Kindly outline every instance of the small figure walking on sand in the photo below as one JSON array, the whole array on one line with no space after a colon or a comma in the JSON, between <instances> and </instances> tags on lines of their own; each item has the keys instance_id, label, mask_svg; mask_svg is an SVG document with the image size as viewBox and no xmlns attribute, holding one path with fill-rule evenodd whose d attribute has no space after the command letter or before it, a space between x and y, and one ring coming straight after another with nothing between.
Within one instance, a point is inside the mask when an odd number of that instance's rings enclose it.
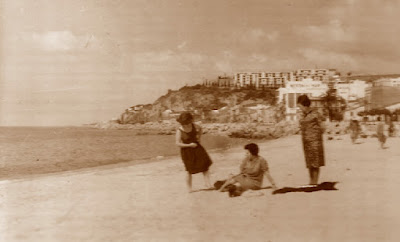
<instances>
[{"instance_id":1,"label":"small figure walking on sand","mask_svg":"<svg viewBox=\"0 0 400 242\"><path fill-rule=\"evenodd\" d=\"M323 130L324 130L321 116L318 111L310 107L311 102L307 95L302 95L298 97L297 103L303 114L300 120L300 127L302 136L302 140L306 164L309 171L310 181L310 185L314 186L318 185L318 181L320 169L320 167L325 165L324 151L323 142Z\"/></svg>"},{"instance_id":2,"label":"small figure walking on sand","mask_svg":"<svg viewBox=\"0 0 400 242\"><path fill-rule=\"evenodd\" d=\"M392 119L394 118L391 117L389 121L389 125L388 132L389 137L395 137L396 135L396 128Z\"/></svg>"},{"instance_id":3,"label":"small figure walking on sand","mask_svg":"<svg viewBox=\"0 0 400 242\"><path fill-rule=\"evenodd\" d=\"M349 128L350 130L350 136L353 144L355 144L358 138L361 131L361 127L358 120L356 119L352 119L350 122Z\"/></svg>"},{"instance_id":4,"label":"small figure walking on sand","mask_svg":"<svg viewBox=\"0 0 400 242\"><path fill-rule=\"evenodd\" d=\"M219 191L224 191L224 188L230 185L238 184L239 188L238 189L242 192L250 189L252 190L256 190L260 189L263 182L264 174L271 184L273 189L275 190L276 186L274 181L269 172L267 161L262 157L258 155L259 151L258 145L253 143L245 145L244 149L246 150L245 157L240 166L240 174L229 177L225 182L219 189Z\"/></svg>"},{"instance_id":5,"label":"small figure walking on sand","mask_svg":"<svg viewBox=\"0 0 400 242\"><path fill-rule=\"evenodd\" d=\"M383 149L387 148L385 146L385 145L387 137L386 136L384 133L385 124L382 120L381 122L381 117L378 117L377 120L378 121L377 128L377 137L380 143L380 147Z\"/></svg>"},{"instance_id":6,"label":"small figure walking on sand","mask_svg":"<svg viewBox=\"0 0 400 242\"><path fill-rule=\"evenodd\" d=\"M180 149L181 157L186 169L187 173L187 178L186 180L189 192L192 192L192 174L194 174L202 172L204 176L205 184L207 188L212 188L210 181L209 172L208 170L212 163L211 159L206 151L200 143L201 133L202 135L202 130L200 126L193 123L193 117L190 112L181 113L177 120L181 125L178 129L176 133L176 144Z\"/></svg>"}]
</instances>

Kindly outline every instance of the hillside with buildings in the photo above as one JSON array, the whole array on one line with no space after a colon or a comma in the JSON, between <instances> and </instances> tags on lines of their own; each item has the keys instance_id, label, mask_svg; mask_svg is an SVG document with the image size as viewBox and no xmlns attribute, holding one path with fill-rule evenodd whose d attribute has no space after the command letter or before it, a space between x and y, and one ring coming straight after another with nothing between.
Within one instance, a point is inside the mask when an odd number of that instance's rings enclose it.
<instances>
[{"instance_id":1,"label":"hillside with buildings","mask_svg":"<svg viewBox=\"0 0 400 242\"><path fill-rule=\"evenodd\" d=\"M275 123L281 120L293 121L297 120L299 115L296 100L299 95L307 94L312 101L312 105L326 115L328 108L341 115L335 115L335 120L347 119L362 111L377 108L385 108L389 106L393 109L400 105L400 75L374 75L352 76L350 72L344 77L334 69L304 69L290 72L259 72L237 73L232 76L220 76L213 80L206 80L201 84L193 86L185 86L178 90L170 90L151 104L133 106L125 110L117 121L120 124L141 124L149 122L158 122L168 120L174 120L182 111L190 111L195 115L197 120L207 123L238 123L242 122ZM333 90L337 101L327 104L328 90ZM329 120L334 116L329 115Z\"/></svg>"},{"instance_id":2,"label":"hillside with buildings","mask_svg":"<svg viewBox=\"0 0 400 242\"><path fill-rule=\"evenodd\" d=\"M259 116L270 111L272 107L275 107L277 94L275 89L258 90L254 88L230 89L208 87L203 85L197 85L193 86L186 86L178 90L169 90L167 94L157 99L153 104L143 105L136 105L129 108L121 115L119 122L122 124L130 124L151 122L171 119L175 119L182 111L191 111L199 119L206 122L223 122L250 121L261 117L252 117L251 113L258 113ZM273 122L273 117L268 118L266 113L262 118L264 121Z\"/></svg>"}]
</instances>

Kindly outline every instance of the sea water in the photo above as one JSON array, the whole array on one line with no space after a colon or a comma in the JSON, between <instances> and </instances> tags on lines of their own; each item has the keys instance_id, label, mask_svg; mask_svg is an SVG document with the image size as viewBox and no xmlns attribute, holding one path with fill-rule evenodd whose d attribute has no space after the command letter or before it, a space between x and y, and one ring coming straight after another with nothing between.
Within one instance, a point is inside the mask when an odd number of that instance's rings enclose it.
<instances>
[{"instance_id":1,"label":"sea water","mask_svg":"<svg viewBox=\"0 0 400 242\"><path fill-rule=\"evenodd\" d=\"M175 135L137 135L133 130L98 129L83 127L0 127L0 176L4 178L48 173L53 172L65 171L91 167L128 162L135 164L135 160L139 163L156 161L156 157L179 156L179 149L175 144ZM201 142L206 149L210 151L217 149L225 149L243 144L248 141L241 139L232 139L228 137L211 135L203 135Z\"/></svg>"}]
</instances>

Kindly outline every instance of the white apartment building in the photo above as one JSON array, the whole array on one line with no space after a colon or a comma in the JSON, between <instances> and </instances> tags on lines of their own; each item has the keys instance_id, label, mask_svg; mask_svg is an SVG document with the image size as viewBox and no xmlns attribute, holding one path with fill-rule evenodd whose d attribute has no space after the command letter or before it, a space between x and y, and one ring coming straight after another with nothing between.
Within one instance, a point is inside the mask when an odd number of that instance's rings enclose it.
<instances>
[{"instance_id":1,"label":"white apartment building","mask_svg":"<svg viewBox=\"0 0 400 242\"><path fill-rule=\"evenodd\" d=\"M374 81L373 84L374 87L379 86L396 87L400 87L400 77L398 78L385 78L379 79Z\"/></svg>"},{"instance_id":2,"label":"white apartment building","mask_svg":"<svg viewBox=\"0 0 400 242\"><path fill-rule=\"evenodd\" d=\"M283 87L287 81L290 81L292 77L292 73L290 72L255 72L251 73L247 72L244 72L240 73L236 73L234 77L234 80L235 86L240 87L244 87L253 86L257 88L261 88L265 87L272 88L276 88Z\"/></svg>"},{"instance_id":3,"label":"white apartment building","mask_svg":"<svg viewBox=\"0 0 400 242\"><path fill-rule=\"evenodd\" d=\"M286 120L297 120L298 107L297 106L297 99L299 95L306 94L311 99L317 99L322 97L326 93L328 89L328 85L320 81L316 81L310 78L299 81L291 81L286 83L286 86L278 89L278 103L285 102L286 116Z\"/></svg>"},{"instance_id":4,"label":"white apartment building","mask_svg":"<svg viewBox=\"0 0 400 242\"><path fill-rule=\"evenodd\" d=\"M312 79L318 81L328 82L337 72L335 69L299 69L299 70L288 72L242 72L234 74L234 86L239 87L244 87L253 86L257 88L277 88L284 87L287 82L298 81L302 81L306 79Z\"/></svg>"},{"instance_id":5,"label":"white apartment building","mask_svg":"<svg viewBox=\"0 0 400 242\"><path fill-rule=\"evenodd\" d=\"M278 99L278 103L285 102L286 116L287 120L297 120L297 114L298 110L297 105L297 99L299 95L305 94L309 96L312 101L312 105L318 108L322 108L321 98L325 95L329 88L328 82L317 81L310 78L300 81L293 81L287 82L285 88L279 88ZM365 98L367 92L370 88L372 84L369 84L364 81L358 80L354 80L356 81L346 83L344 82L336 82L333 87L337 90L337 94L347 101L354 101L361 98Z\"/></svg>"},{"instance_id":6,"label":"white apartment building","mask_svg":"<svg viewBox=\"0 0 400 242\"><path fill-rule=\"evenodd\" d=\"M366 91L369 86L370 88L370 84L366 83L365 81L359 80L355 80L351 82L339 82L335 83L334 87L337 91L337 94L347 101L354 101L361 98L365 98L366 96Z\"/></svg>"},{"instance_id":7,"label":"white apartment building","mask_svg":"<svg viewBox=\"0 0 400 242\"><path fill-rule=\"evenodd\" d=\"M294 81L301 81L305 79L312 79L318 81L328 82L330 77L334 76L337 72L336 69L299 69L293 72L294 79L292 80Z\"/></svg>"}]
</instances>

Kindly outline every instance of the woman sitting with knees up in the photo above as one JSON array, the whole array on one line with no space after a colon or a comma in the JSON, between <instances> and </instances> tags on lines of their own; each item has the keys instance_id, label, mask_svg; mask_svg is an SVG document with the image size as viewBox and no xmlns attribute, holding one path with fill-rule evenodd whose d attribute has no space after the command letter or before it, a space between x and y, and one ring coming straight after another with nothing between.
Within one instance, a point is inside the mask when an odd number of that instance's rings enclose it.
<instances>
[{"instance_id":1,"label":"woman sitting with knees up","mask_svg":"<svg viewBox=\"0 0 400 242\"><path fill-rule=\"evenodd\" d=\"M260 189L263 182L264 174L272 185L272 186L275 191L276 186L269 172L267 161L262 157L258 155L259 151L258 144L251 143L244 146L245 152L245 158L240 166L240 174L229 177L225 182L220 188L219 191L223 191L229 185L235 185L239 186L238 190L245 191L250 189L255 190Z\"/></svg>"}]
</instances>

